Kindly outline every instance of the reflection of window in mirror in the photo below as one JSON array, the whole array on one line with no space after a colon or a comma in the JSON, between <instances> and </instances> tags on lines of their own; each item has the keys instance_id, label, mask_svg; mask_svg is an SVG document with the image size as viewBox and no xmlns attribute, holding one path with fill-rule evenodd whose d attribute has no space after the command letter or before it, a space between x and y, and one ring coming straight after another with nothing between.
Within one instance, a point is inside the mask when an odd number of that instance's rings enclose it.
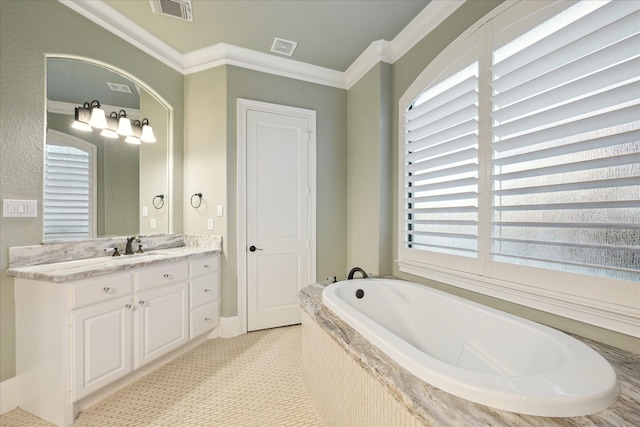
<instances>
[{"instance_id":1,"label":"reflection of window in mirror","mask_svg":"<svg viewBox=\"0 0 640 427\"><path fill-rule=\"evenodd\" d=\"M95 200L96 196L94 176L96 172L96 146L79 138L49 129L47 137L45 164L44 225L44 235L45 241L53 241L74 240L95 237L96 223L96 216Z\"/></svg>"}]
</instances>

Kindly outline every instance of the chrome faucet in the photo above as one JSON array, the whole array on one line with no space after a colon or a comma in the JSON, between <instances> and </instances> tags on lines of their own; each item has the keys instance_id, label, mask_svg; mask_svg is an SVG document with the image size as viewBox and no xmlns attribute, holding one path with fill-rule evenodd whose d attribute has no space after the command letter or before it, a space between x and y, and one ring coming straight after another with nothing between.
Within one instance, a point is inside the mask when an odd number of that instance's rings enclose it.
<instances>
[{"instance_id":1,"label":"chrome faucet","mask_svg":"<svg viewBox=\"0 0 640 427\"><path fill-rule=\"evenodd\" d=\"M357 272L359 272L361 273L363 278L368 278L368 276L365 271L361 268L357 267L353 267L355 268L352 268L348 275L348 280L350 280L354 278L354 274Z\"/></svg>"},{"instance_id":2,"label":"chrome faucet","mask_svg":"<svg viewBox=\"0 0 640 427\"><path fill-rule=\"evenodd\" d=\"M130 255L134 254L133 248L132 245L134 241L139 242L141 241L140 236L134 236L127 238L127 242L124 255Z\"/></svg>"}]
</instances>

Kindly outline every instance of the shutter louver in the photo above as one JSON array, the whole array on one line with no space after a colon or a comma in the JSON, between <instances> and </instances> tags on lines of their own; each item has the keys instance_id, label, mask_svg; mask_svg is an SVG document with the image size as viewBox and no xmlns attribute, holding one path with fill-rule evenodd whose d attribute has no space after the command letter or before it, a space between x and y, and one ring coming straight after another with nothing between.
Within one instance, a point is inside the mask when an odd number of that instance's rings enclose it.
<instances>
[{"instance_id":1,"label":"shutter louver","mask_svg":"<svg viewBox=\"0 0 640 427\"><path fill-rule=\"evenodd\" d=\"M407 248L465 257L478 258L478 66L476 62L430 89L418 98L405 114L405 169L406 175L404 183L405 211L404 243Z\"/></svg>"},{"instance_id":2,"label":"shutter louver","mask_svg":"<svg viewBox=\"0 0 640 427\"><path fill-rule=\"evenodd\" d=\"M495 52L492 70L492 180L493 192L492 261L633 281L640 281L640 24L639 2L613 2L601 5L581 3L565 11L559 18L568 20L560 29L548 30L543 25L530 32L537 41L516 49L518 39L506 48L510 53Z\"/></svg>"},{"instance_id":3,"label":"shutter louver","mask_svg":"<svg viewBox=\"0 0 640 427\"><path fill-rule=\"evenodd\" d=\"M88 153L73 147L46 144L46 168L44 214L45 241L77 240L90 237L90 166Z\"/></svg>"}]
</instances>

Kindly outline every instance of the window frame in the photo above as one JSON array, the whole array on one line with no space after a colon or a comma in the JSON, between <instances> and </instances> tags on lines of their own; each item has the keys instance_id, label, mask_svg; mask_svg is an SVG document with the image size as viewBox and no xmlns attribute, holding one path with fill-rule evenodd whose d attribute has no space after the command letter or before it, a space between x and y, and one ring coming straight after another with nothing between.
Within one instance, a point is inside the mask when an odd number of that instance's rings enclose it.
<instances>
[{"instance_id":1,"label":"window frame","mask_svg":"<svg viewBox=\"0 0 640 427\"><path fill-rule=\"evenodd\" d=\"M529 2L507 1L469 28L439 54L414 81L399 100L398 119L398 219L397 223L398 265L400 271L522 305L636 337L640 337L640 283L622 280L609 279L551 270L491 262L491 164L492 152L490 91L492 47L489 41L492 33L493 19L514 6L521 8L521 17L526 20L529 13L545 6L558 4L554 1L540 2ZM480 273L469 272L459 268L445 267L438 256L431 258L433 253L406 248L404 244L405 195L404 180L406 175L404 160L405 147L404 124L404 112L430 85L435 76L439 76L447 68L446 57L454 54L470 40L478 40L479 66L479 103L478 156L480 167L479 171L478 218L478 261L482 267ZM535 283L522 283L496 278L494 273L501 270L517 270L517 275L535 278ZM557 283L562 283L562 288L558 289Z\"/></svg>"}]
</instances>

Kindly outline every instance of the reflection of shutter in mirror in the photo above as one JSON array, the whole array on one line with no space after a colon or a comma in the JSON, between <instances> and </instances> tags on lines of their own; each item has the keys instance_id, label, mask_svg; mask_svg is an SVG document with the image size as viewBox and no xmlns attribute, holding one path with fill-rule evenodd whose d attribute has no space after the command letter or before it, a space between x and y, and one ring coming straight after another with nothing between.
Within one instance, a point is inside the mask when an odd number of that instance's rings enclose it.
<instances>
[{"instance_id":1,"label":"reflection of shutter in mirror","mask_svg":"<svg viewBox=\"0 0 640 427\"><path fill-rule=\"evenodd\" d=\"M86 151L80 148L46 144L44 212L44 225L45 241L77 240L93 236L92 203L92 189L90 177L92 172L92 163L91 148Z\"/></svg>"}]
</instances>

